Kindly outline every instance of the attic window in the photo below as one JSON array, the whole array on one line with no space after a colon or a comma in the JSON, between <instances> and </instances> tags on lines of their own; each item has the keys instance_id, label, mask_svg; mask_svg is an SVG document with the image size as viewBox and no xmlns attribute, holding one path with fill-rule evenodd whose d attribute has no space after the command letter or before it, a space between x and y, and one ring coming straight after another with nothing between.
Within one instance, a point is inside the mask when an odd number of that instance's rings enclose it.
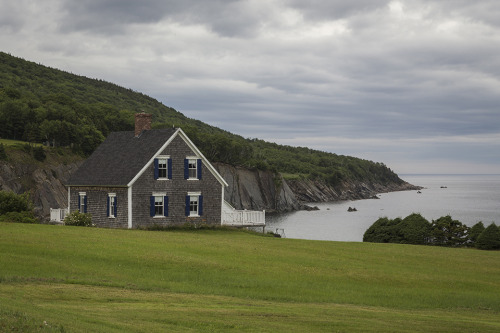
<instances>
[{"instance_id":1,"label":"attic window","mask_svg":"<svg viewBox=\"0 0 500 333\"><path fill-rule=\"evenodd\" d=\"M198 180L202 178L202 160L196 157L187 157L185 160L185 179L194 180L198 179Z\"/></svg>"},{"instance_id":2,"label":"attic window","mask_svg":"<svg viewBox=\"0 0 500 333\"><path fill-rule=\"evenodd\" d=\"M189 179L196 179L197 177L197 160L195 159L189 159L188 161Z\"/></svg>"},{"instance_id":3,"label":"attic window","mask_svg":"<svg viewBox=\"0 0 500 333\"><path fill-rule=\"evenodd\" d=\"M154 160L154 168L155 166L154 173L155 179L172 179L172 161L169 156L160 156Z\"/></svg>"}]
</instances>

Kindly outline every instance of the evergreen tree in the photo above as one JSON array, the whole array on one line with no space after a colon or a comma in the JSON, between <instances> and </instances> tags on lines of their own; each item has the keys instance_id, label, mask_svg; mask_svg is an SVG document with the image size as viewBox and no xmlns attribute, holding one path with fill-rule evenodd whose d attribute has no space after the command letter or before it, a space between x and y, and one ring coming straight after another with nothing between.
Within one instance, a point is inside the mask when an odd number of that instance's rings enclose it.
<instances>
[{"instance_id":1,"label":"evergreen tree","mask_svg":"<svg viewBox=\"0 0 500 333\"><path fill-rule=\"evenodd\" d=\"M477 240L479 236L485 229L484 224L480 221L470 228L469 237L471 242L474 244Z\"/></svg>"},{"instance_id":2,"label":"evergreen tree","mask_svg":"<svg viewBox=\"0 0 500 333\"><path fill-rule=\"evenodd\" d=\"M440 218L432 222L431 229L431 241L434 245L455 247L456 246L461 246L467 243L469 238L468 235L469 228L458 220L454 220L448 215Z\"/></svg>"},{"instance_id":3,"label":"evergreen tree","mask_svg":"<svg viewBox=\"0 0 500 333\"><path fill-rule=\"evenodd\" d=\"M500 228L495 225L495 222L486 227L484 230L478 237L476 242L476 246L478 249L489 250L496 250L500 249Z\"/></svg>"}]
</instances>

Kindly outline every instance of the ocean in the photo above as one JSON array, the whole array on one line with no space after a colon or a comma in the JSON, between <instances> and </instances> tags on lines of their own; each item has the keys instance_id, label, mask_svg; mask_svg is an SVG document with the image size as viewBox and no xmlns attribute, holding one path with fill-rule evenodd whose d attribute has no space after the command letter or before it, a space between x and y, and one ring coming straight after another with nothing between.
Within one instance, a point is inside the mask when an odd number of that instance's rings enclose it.
<instances>
[{"instance_id":1,"label":"ocean","mask_svg":"<svg viewBox=\"0 0 500 333\"><path fill-rule=\"evenodd\" d=\"M387 217L391 219L399 217L403 218L413 213L419 213L431 222L439 217L447 215L471 227L480 220L486 226L493 222L500 225L500 175L399 175L403 179L411 184L425 187L420 192L414 191L407 191L378 194L379 199L373 199L309 204L320 207L319 211L302 211L266 216L266 230L276 232L283 233L285 238L292 238L316 240L347 241L361 242L364 233L379 217ZM348 207L356 208L356 212L348 212Z\"/></svg>"}]
</instances>

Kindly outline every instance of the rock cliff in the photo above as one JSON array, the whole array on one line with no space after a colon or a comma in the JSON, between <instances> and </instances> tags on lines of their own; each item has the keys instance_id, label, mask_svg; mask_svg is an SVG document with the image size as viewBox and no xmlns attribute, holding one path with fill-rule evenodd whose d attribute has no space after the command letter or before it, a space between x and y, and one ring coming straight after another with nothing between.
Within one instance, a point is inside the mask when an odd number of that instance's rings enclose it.
<instances>
[{"instance_id":1,"label":"rock cliff","mask_svg":"<svg viewBox=\"0 0 500 333\"><path fill-rule=\"evenodd\" d=\"M0 190L8 191L12 191L18 194L29 192L35 207L35 214L43 219L49 219L50 213L50 208L58 208L67 207L67 190L64 184L68 180L71 173L77 169L82 161L75 161L67 162L56 156L49 156L46 162L42 163L35 160L28 154L20 151L11 154L9 160L5 161L0 161Z\"/></svg>"},{"instance_id":2,"label":"rock cliff","mask_svg":"<svg viewBox=\"0 0 500 333\"><path fill-rule=\"evenodd\" d=\"M352 181L342 182L335 188L322 182L305 179L287 181L280 175L275 175L269 171L251 170L219 163L214 163L215 167L229 185L225 192L225 200L237 209L260 210L265 210L269 212L283 212L312 208L306 204L318 202L326 202L344 200L354 200L374 198L379 193L408 190L416 190L421 188L403 181L399 182L391 182L384 184L370 182Z\"/></svg>"},{"instance_id":3,"label":"rock cliff","mask_svg":"<svg viewBox=\"0 0 500 333\"><path fill-rule=\"evenodd\" d=\"M398 191L415 190L421 189L421 187L413 185L403 181L398 183L394 182L389 182L385 184L359 181L343 181L335 188L319 181L307 180L292 180L287 183L300 202L327 202L345 200L355 200L375 198L378 193L382 193Z\"/></svg>"},{"instance_id":4,"label":"rock cliff","mask_svg":"<svg viewBox=\"0 0 500 333\"><path fill-rule=\"evenodd\" d=\"M306 209L312 209L307 204L319 202L366 199L375 197L377 193L406 190L415 190L420 188L404 182L383 184L367 182L344 182L334 188L321 182L304 179L296 180L285 180L281 175L277 175L269 171L253 170L220 163L213 164L229 185L225 191L225 200L237 209L262 210L269 212L283 212ZM40 163L27 154L20 153L7 161L0 161L0 190L12 191L16 193L30 192L35 206L35 213L42 219L49 219L50 208L61 208L67 206L67 190L64 185L71 175L81 164L82 160L62 160L53 154L45 163Z\"/></svg>"},{"instance_id":5,"label":"rock cliff","mask_svg":"<svg viewBox=\"0 0 500 333\"><path fill-rule=\"evenodd\" d=\"M260 210L265 210L269 212L283 212L302 209L303 205L297 200L295 195L281 175L276 175L268 171L252 170L240 167L234 167L226 164L218 163L213 163L217 170L229 185L226 189L224 194L225 200L237 209Z\"/></svg>"}]
</instances>

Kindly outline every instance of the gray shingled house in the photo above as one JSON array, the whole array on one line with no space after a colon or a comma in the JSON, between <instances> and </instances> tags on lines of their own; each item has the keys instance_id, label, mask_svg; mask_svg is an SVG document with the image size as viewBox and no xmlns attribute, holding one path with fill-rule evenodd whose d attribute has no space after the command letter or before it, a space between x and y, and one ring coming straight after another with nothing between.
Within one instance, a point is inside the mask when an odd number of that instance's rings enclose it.
<instances>
[{"instance_id":1,"label":"gray shingled house","mask_svg":"<svg viewBox=\"0 0 500 333\"><path fill-rule=\"evenodd\" d=\"M151 114L139 113L136 117L135 131L111 133L106 139L70 178L67 184L69 212L77 210L91 214L93 223L102 227L127 228L156 225L171 225L189 223L221 224L223 211L227 205L224 201L224 188L227 183L180 128L151 130Z\"/></svg>"}]
</instances>

